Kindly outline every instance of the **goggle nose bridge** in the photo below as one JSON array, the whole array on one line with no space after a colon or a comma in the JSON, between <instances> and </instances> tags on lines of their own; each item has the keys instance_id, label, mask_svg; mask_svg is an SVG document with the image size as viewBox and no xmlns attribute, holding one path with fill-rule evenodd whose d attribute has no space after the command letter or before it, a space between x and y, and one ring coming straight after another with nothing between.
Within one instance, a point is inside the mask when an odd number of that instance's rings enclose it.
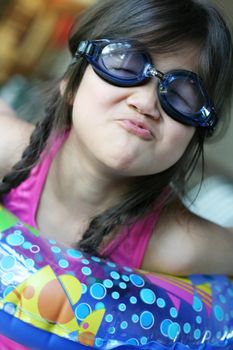
<instances>
[{"instance_id":1,"label":"goggle nose bridge","mask_svg":"<svg viewBox=\"0 0 233 350\"><path fill-rule=\"evenodd\" d=\"M160 80L163 80L165 75L165 74L158 70L152 65L151 64L147 66L146 71L145 73L147 77L156 77Z\"/></svg>"}]
</instances>

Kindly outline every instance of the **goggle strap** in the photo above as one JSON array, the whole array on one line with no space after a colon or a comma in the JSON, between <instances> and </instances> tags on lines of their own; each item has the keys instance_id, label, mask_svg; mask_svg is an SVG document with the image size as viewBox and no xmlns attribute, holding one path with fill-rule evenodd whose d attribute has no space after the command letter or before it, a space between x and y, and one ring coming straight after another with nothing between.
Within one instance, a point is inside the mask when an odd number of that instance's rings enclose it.
<instances>
[{"instance_id":1,"label":"goggle strap","mask_svg":"<svg viewBox=\"0 0 233 350\"><path fill-rule=\"evenodd\" d=\"M86 55L88 56L93 55L94 55L95 51L96 50L94 49L98 47L92 42L85 40L80 42L78 47L75 53L75 57L82 57Z\"/></svg>"}]
</instances>

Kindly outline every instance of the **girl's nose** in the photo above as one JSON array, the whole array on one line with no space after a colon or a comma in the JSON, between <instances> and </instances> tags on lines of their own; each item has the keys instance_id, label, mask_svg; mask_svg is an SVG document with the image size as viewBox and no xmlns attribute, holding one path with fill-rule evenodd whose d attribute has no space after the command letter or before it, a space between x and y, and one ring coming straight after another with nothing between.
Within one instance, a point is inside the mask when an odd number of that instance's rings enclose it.
<instances>
[{"instance_id":1,"label":"girl's nose","mask_svg":"<svg viewBox=\"0 0 233 350\"><path fill-rule=\"evenodd\" d=\"M159 119L160 117L160 112L158 106L159 103L157 93L157 79L151 79L147 84L139 86L132 88L132 93L128 96L127 101L128 106L135 109L136 110L141 114L143 114L154 119Z\"/></svg>"}]
</instances>

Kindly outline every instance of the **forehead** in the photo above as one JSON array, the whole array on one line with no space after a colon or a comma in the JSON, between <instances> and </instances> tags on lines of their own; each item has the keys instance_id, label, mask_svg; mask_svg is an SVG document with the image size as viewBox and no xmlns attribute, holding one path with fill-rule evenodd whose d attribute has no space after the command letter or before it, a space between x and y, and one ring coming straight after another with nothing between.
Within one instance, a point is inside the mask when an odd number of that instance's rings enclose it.
<instances>
[{"instance_id":1,"label":"forehead","mask_svg":"<svg viewBox=\"0 0 233 350\"><path fill-rule=\"evenodd\" d=\"M159 53L150 52L153 62L156 67L157 68L162 71L166 71L174 69L184 69L191 70L195 72L198 72L199 60L199 54L200 54L199 50L196 46L186 45L188 46L184 47L174 50L169 51L171 52L165 52Z\"/></svg>"}]
</instances>

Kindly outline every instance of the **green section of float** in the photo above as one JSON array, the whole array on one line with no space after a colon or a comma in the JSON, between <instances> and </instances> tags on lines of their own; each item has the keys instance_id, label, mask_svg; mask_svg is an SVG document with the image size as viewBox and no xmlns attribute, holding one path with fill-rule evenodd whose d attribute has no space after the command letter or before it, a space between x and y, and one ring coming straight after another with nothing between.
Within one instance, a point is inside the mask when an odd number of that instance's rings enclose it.
<instances>
[{"instance_id":1,"label":"green section of float","mask_svg":"<svg viewBox=\"0 0 233 350\"><path fill-rule=\"evenodd\" d=\"M4 231L8 229L17 223L17 221L18 221L16 217L7 211L1 206L0 207L0 231Z\"/></svg>"},{"instance_id":2,"label":"green section of float","mask_svg":"<svg viewBox=\"0 0 233 350\"><path fill-rule=\"evenodd\" d=\"M19 220L12 214L3 207L0 204L0 231L4 231L15 225ZM38 236L39 236L39 232L34 228L26 224L24 226L28 228L28 229L33 235Z\"/></svg>"},{"instance_id":3,"label":"green section of float","mask_svg":"<svg viewBox=\"0 0 233 350\"><path fill-rule=\"evenodd\" d=\"M39 236L39 232L34 228L26 224L24 224L25 228L26 226L30 232L34 235L38 237Z\"/></svg>"}]
</instances>

